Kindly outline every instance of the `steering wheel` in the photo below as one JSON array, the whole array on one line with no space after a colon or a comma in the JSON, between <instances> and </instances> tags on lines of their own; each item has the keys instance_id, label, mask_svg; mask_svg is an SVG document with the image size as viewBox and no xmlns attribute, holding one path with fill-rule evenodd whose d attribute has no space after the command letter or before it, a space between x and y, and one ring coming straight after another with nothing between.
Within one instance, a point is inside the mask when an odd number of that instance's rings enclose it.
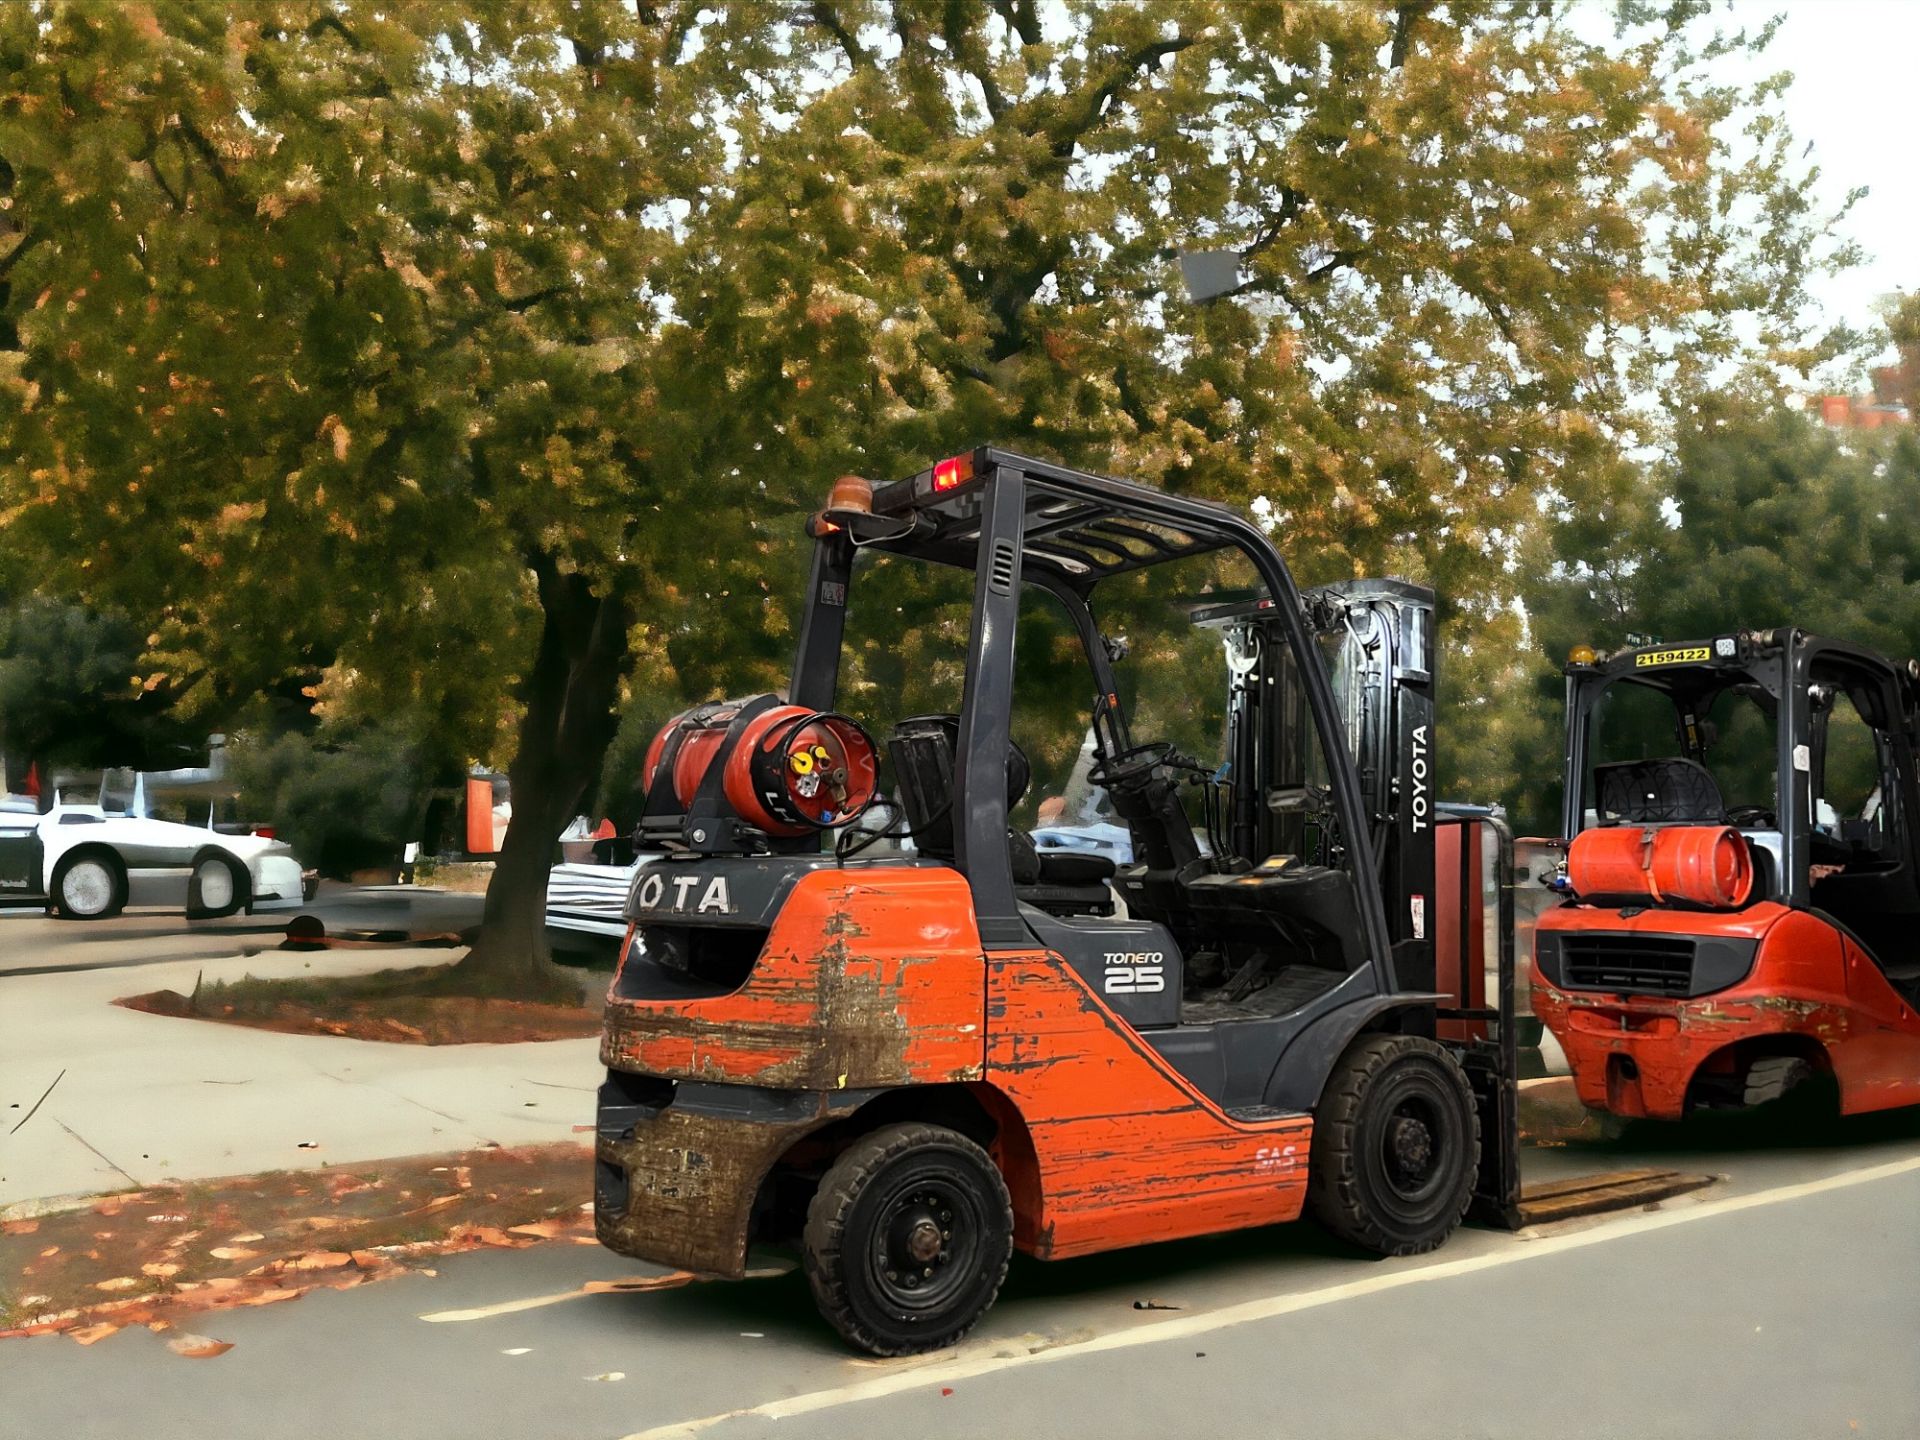
<instances>
[{"instance_id":1,"label":"steering wheel","mask_svg":"<svg viewBox=\"0 0 1920 1440\"><path fill-rule=\"evenodd\" d=\"M1774 811L1758 805L1744 805L1730 808L1727 813L1727 822L1737 828L1777 829L1777 817Z\"/></svg>"},{"instance_id":2,"label":"steering wheel","mask_svg":"<svg viewBox=\"0 0 1920 1440\"><path fill-rule=\"evenodd\" d=\"M1155 741L1132 746L1100 759L1087 773L1088 782L1109 789L1122 788L1145 779L1157 768L1173 757L1175 748L1171 742Z\"/></svg>"}]
</instances>

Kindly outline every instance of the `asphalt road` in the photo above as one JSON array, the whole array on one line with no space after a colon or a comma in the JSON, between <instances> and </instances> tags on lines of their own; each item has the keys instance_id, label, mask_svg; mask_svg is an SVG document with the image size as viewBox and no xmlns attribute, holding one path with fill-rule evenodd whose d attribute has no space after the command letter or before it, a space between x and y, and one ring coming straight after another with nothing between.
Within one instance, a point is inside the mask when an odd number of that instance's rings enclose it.
<instances>
[{"instance_id":1,"label":"asphalt road","mask_svg":"<svg viewBox=\"0 0 1920 1440\"><path fill-rule=\"evenodd\" d=\"M137 967L195 957L257 953L278 946L291 919L303 913L318 917L331 935L376 931L393 935L455 933L479 923L483 896L408 886L359 887L324 882L313 900L301 906L210 920L186 920L179 911L137 907L109 920L49 922L40 908L0 908L0 979L19 974Z\"/></svg>"},{"instance_id":2,"label":"asphalt road","mask_svg":"<svg viewBox=\"0 0 1920 1440\"><path fill-rule=\"evenodd\" d=\"M996 1437L1209 1435L1403 1437L1831 1436L1911 1440L1920 1425L1920 1112L1849 1122L1814 1139L1743 1121L1635 1130L1615 1146L1528 1152L1533 1179L1649 1164L1719 1174L1711 1188L1647 1210L1512 1235L1467 1229L1434 1257L1376 1262L1345 1253L1309 1224L1057 1264L1016 1263L1000 1303L961 1348L905 1362L851 1358L816 1319L800 1275L633 1294L584 1288L644 1271L590 1245L450 1257L437 1273L192 1320L191 1328L235 1344L216 1360L180 1360L145 1330L126 1330L86 1349L60 1338L0 1344L6 1434L92 1437L385 1435L623 1440L672 1436Z\"/></svg>"}]
</instances>

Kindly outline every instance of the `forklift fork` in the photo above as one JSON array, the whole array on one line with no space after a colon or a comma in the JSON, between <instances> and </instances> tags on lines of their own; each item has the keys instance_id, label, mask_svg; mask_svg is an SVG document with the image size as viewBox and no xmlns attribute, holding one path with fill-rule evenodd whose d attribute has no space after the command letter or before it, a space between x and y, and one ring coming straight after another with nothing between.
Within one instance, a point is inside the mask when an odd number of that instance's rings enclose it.
<instances>
[{"instance_id":1,"label":"forklift fork","mask_svg":"<svg viewBox=\"0 0 1920 1440\"><path fill-rule=\"evenodd\" d=\"M1516 1229L1522 1224L1518 1131L1518 1050L1516 1034L1513 869L1514 850L1511 829L1487 807L1443 803L1437 807L1436 823L1461 825L1455 935L1460 954L1458 1005L1438 1009L1439 1021L1479 1022L1491 1032L1455 1043L1456 1055L1466 1073L1478 1106L1481 1140L1478 1169L1468 1211L1469 1218L1497 1228ZM1476 826L1486 825L1496 838L1495 878L1497 893L1497 980L1494 1006L1464 1004L1470 991L1467 969L1475 954L1466 937L1483 924L1479 867L1481 852Z\"/></svg>"}]
</instances>

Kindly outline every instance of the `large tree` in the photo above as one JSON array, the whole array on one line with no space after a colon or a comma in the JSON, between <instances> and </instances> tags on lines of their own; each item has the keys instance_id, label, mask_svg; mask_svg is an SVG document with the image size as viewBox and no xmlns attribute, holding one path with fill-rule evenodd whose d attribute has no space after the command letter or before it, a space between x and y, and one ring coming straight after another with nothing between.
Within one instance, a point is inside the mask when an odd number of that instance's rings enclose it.
<instances>
[{"instance_id":1,"label":"large tree","mask_svg":"<svg viewBox=\"0 0 1920 1440\"><path fill-rule=\"evenodd\" d=\"M976 0L819 0L781 5L514 0L471 20L424 0L172 4L16 6L0 17L0 181L9 233L0 262L8 412L0 416L0 525L47 561L47 582L160 610L236 694L321 655L367 695L395 689L484 752L501 725L488 689L515 681L514 824L469 968L526 988L546 983L539 911L551 837L601 767L623 681L682 697L777 681L792 639L799 517L842 470L891 476L986 439L1257 507L1311 579L1391 567L1439 584L1467 618L1500 613L1516 536L1582 506L1582 479L1644 436L1634 402L1745 349L1802 361L1817 348L1793 323L1824 227L1766 102L1703 81L1714 48L1694 3L1624 5L1619 35L1587 40L1555 6ZM1236 249L1242 280L1224 303L1187 304L1174 261L1187 248Z\"/></svg>"}]
</instances>

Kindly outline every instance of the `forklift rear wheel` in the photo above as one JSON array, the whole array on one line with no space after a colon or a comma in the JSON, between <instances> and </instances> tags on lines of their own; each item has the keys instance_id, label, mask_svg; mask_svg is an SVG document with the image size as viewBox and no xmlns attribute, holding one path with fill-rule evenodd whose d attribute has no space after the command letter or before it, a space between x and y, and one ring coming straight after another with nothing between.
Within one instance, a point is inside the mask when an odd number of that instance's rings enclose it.
<instances>
[{"instance_id":1,"label":"forklift rear wheel","mask_svg":"<svg viewBox=\"0 0 1920 1440\"><path fill-rule=\"evenodd\" d=\"M850 1344L875 1355L900 1356L938 1348L959 1340L993 1302L1005 1276L1012 1249L1012 1209L1005 1183L987 1152L961 1134L935 1125L909 1123L886 1126L858 1139L843 1151L821 1182L810 1206L804 1234L804 1265L819 1310Z\"/></svg>"},{"instance_id":2,"label":"forklift rear wheel","mask_svg":"<svg viewBox=\"0 0 1920 1440\"><path fill-rule=\"evenodd\" d=\"M1480 1145L1478 1117L1471 1089L1461 1067L1441 1044L1417 1036L1363 1035L1351 1045L1330 1073L1317 1114L1310 1155L1309 1200L1322 1224L1343 1240L1384 1256L1406 1256L1436 1249L1460 1223L1470 1199Z\"/></svg>"}]
</instances>

